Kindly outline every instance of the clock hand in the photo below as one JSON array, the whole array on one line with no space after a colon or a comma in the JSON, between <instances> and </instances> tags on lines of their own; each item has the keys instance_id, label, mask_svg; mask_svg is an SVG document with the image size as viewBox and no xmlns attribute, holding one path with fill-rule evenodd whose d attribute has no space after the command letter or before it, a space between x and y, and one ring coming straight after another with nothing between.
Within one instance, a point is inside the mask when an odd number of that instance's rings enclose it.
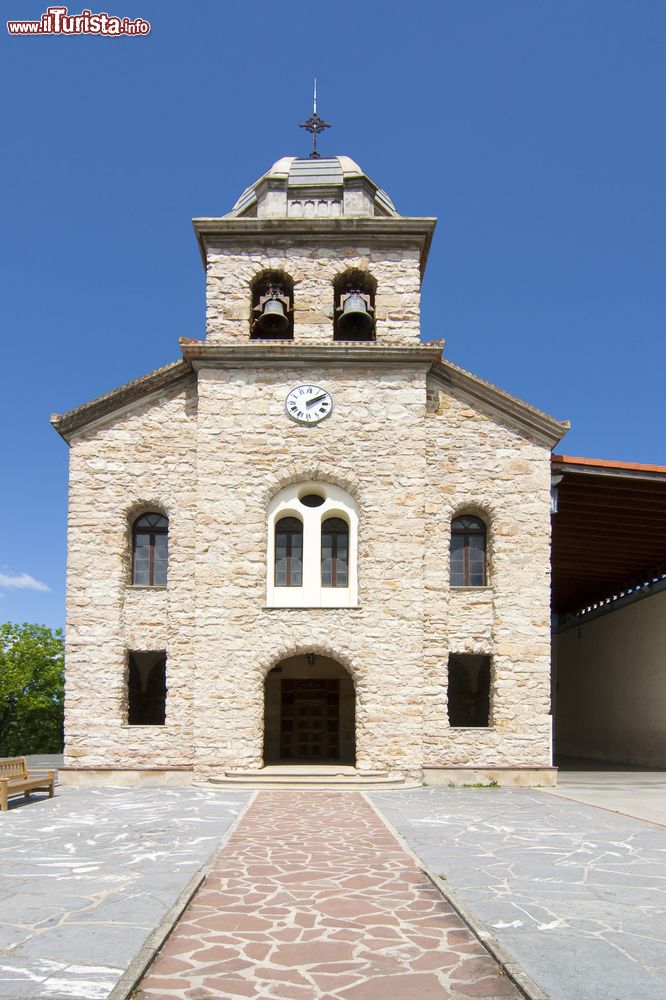
<instances>
[{"instance_id":1,"label":"clock hand","mask_svg":"<svg viewBox=\"0 0 666 1000\"><path fill-rule=\"evenodd\" d=\"M312 406L316 403L326 398L326 394L324 393L306 402L306 408Z\"/></svg>"}]
</instances>

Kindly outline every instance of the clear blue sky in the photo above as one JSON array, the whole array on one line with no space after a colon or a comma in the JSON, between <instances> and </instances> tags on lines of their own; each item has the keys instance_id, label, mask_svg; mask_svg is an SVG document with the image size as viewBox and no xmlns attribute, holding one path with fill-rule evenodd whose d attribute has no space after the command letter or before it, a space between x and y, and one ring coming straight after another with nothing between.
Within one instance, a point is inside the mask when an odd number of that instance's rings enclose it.
<instances>
[{"instance_id":1,"label":"clear blue sky","mask_svg":"<svg viewBox=\"0 0 666 1000\"><path fill-rule=\"evenodd\" d=\"M664 425L666 218L666 133L664 128L666 9L664 0L449 0L344 4L209 1L186 3L110 0L89 8L151 21L148 38L9 38L4 19L39 17L47 4L4 0L0 60L3 132L0 278L2 319L0 619L61 625L64 620L67 449L47 419L178 357L178 337L204 335L204 275L189 220L227 212L242 189L281 155L307 155L309 139L295 125L310 113L312 77L319 77L319 112L335 125L321 140L322 153L351 155L390 194L401 214L440 217L423 291L424 337L447 339L447 357L573 426L562 447L565 453L666 464Z\"/></svg>"}]
</instances>

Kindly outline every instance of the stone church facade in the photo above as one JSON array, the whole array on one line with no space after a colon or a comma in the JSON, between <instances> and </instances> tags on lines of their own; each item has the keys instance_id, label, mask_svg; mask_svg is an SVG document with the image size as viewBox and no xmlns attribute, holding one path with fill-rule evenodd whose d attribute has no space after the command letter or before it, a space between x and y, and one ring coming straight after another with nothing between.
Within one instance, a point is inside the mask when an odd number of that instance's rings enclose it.
<instances>
[{"instance_id":1,"label":"stone church facade","mask_svg":"<svg viewBox=\"0 0 666 1000\"><path fill-rule=\"evenodd\" d=\"M282 159L244 193L228 216L193 220L207 275L206 340L181 339L182 359L52 420L70 447L66 677L66 780L190 781L280 766L346 764L361 772L456 784L481 775L528 783L551 783L550 648L550 456L566 426L445 360L442 343L421 341L420 290L435 219L400 217L387 196L348 158Z\"/></svg>"}]
</instances>

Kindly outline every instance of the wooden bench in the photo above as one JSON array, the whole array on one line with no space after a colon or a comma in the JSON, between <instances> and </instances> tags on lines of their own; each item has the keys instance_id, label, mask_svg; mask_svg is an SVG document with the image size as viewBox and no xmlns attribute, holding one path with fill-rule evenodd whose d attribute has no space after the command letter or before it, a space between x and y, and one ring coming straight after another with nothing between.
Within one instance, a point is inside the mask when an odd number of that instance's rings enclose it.
<instances>
[{"instance_id":1,"label":"wooden bench","mask_svg":"<svg viewBox=\"0 0 666 1000\"><path fill-rule=\"evenodd\" d=\"M48 791L50 797L54 796L54 771L35 771L30 774L25 757L17 757L15 758L0 758L0 811L8 811L8 798L23 793L26 799L35 791Z\"/></svg>"}]
</instances>

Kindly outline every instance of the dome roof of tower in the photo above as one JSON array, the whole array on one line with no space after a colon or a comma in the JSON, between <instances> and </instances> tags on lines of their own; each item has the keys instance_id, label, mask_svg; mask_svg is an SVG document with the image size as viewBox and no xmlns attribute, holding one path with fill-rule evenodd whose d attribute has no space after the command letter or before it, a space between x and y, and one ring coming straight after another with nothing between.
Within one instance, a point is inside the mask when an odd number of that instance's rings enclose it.
<instances>
[{"instance_id":1,"label":"dome roof of tower","mask_svg":"<svg viewBox=\"0 0 666 1000\"><path fill-rule=\"evenodd\" d=\"M368 177L357 163L347 156L315 158L281 157L267 171L244 191L228 214L227 218L332 217L365 217L370 216L399 217L390 197Z\"/></svg>"}]
</instances>

